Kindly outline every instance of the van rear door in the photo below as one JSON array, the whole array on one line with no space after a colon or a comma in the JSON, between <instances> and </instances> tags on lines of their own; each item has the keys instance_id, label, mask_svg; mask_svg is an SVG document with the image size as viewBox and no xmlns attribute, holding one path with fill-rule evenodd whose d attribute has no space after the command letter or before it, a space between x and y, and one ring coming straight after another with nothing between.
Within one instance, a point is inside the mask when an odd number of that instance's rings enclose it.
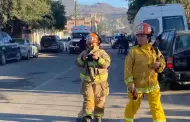
<instances>
[{"instance_id":1,"label":"van rear door","mask_svg":"<svg viewBox=\"0 0 190 122\"><path fill-rule=\"evenodd\" d=\"M173 29L182 30L186 30L187 28L187 22L184 8L183 7L181 4L167 4L162 6L161 5L162 10L162 14L163 18L162 16L163 31Z\"/></svg>"}]
</instances>

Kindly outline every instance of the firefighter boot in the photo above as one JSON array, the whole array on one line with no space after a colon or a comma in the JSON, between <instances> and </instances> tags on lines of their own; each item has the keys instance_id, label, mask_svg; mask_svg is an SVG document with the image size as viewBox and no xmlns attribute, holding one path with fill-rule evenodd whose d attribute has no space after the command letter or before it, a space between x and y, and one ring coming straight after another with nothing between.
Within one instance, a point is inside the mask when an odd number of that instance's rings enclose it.
<instances>
[{"instance_id":1,"label":"firefighter boot","mask_svg":"<svg viewBox=\"0 0 190 122\"><path fill-rule=\"evenodd\" d=\"M97 117L95 118L96 122L102 122L102 118L101 117Z\"/></svg>"},{"instance_id":2,"label":"firefighter boot","mask_svg":"<svg viewBox=\"0 0 190 122\"><path fill-rule=\"evenodd\" d=\"M87 116L83 117L81 122L91 122L91 117L90 116Z\"/></svg>"}]
</instances>

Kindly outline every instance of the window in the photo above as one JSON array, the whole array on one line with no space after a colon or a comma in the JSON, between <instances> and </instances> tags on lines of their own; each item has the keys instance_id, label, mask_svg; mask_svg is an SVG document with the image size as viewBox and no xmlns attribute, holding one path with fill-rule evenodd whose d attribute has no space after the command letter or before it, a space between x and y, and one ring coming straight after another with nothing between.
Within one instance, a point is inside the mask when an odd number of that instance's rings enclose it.
<instances>
[{"instance_id":1,"label":"window","mask_svg":"<svg viewBox=\"0 0 190 122\"><path fill-rule=\"evenodd\" d=\"M29 40L25 40L26 42L24 43L29 44L30 44L30 41Z\"/></svg>"},{"instance_id":2,"label":"window","mask_svg":"<svg viewBox=\"0 0 190 122\"><path fill-rule=\"evenodd\" d=\"M168 37L168 41L172 41L173 37L173 35L169 35Z\"/></svg>"},{"instance_id":3,"label":"window","mask_svg":"<svg viewBox=\"0 0 190 122\"><path fill-rule=\"evenodd\" d=\"M181 30L185 30L183 18L183 16L166 16L168 17L164 17L162 18L163 22L163 30L166 31L164 30L174 29Z\"/></svg>"},{"instance_id":4,"label":"window","mask_svg":"<svg viewBox=\"0 0 190 122\"><path fill-rule=\"evenodd\" d=\"M161 51L167 51L169 46L168 35L168 33L163 33L161 39L161 40L158 46Z\"/></svg>"},{"instance_id":5,"label":"window","mask_svg":"<svg viewBox=\"0 0 190 122\"><path fill-rule=\"evenodd\" d=\"M9 42L13 39L8 35L10 34L4 33L6 32L1 32L0 35L0 44L6 44L11 43Z\"/></svg>"},{"instance_id":6,"label":"window","mask_svg":"<svg viewBox=\"0 0 190 122\"><path fill-rule=\"evenodd\" d=\"M82 38L82 36L86 37L89 33L72 33L72 38Z\"/></svg>"},{"instance_id":7,"label":"window","mask_svg":"<svg viewBox=\"0 0 190 122\"><path fill-rule=\"evenodd\" d=\"M0 41L0 45L4 44L4 42L1 38Z\"/></svg>"},{"instance_id":8,"label":"window","mask_svg":"<svg viewBox=\"0 0 190 122\"><path fill-rule=\"evenodd\" d=\"M190 35L180 35L176 37L175 48L175 52L181 51L184 50L190 49Z\"/></svg>"},{"instance_id":9,"label":"window","mask_svg":"<svg viewBox=\"0 0 190 122\"><path fill-rule=\"evenodd\" d=\"M4 37L4 39L3 37L4 43L8 44L6 43L10 43L10 41L8 37Z\"/></svg>"},{"instance_id":10,"label":"window","mask_svg":"<svg viewBox=\"0 0 190 122\"><path fill-rule=\"evenodd\" d=\"M17 43L21 44L25 44L27 42L23 39L15 38L13 38L13 42L14 41Z\"/></svg>"},{"instance_id":11,"label":"window","mask_svg":"<svg viewBox=\"0 0 190 122\"><path fill-rule=\"evenodd\" d=\"M120 36L115 36L115 39L119 39Z\"/></svg>"},{"instance_id":12,"label":"window","mask_svg":"<svg viewBox=\"0 0 190 122\"><path fill-rule=\"evenodd\" d=\"M88 22L84 22L84 24L91 24Z\"/></svg>"},{"instance_id":13,"label":"window","mask_svg":"<svg viewBox=\"0 0 190 122\"><path fill-rule=\"evenodd\" d=\"M159 26L159 20L157 19L150 19L142 21L150 25L151 25L152 29L153 28L155 36L156 35L158 35L160 29Z\"/></svg>"}]
</instances>

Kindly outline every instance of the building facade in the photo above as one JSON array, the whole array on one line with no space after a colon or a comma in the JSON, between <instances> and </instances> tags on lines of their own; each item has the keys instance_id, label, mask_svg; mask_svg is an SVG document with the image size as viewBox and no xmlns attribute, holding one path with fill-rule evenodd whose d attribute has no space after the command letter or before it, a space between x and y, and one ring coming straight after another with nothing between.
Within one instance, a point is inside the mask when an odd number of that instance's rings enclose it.
<instances>
[{"instance_id":1,"label":"building facade","mask_svg":"<svg viewBox=\"0 0 190 122\"><path fill-rule=\"evenodd\" d=\"M97 31L94 29L98 26L96 25L99 24L102 20L101 16L95 15L88 15L90 16L81 17L77 17L76 21L74 20L76 19L72 16L71 16L67 18L67 24L65 26L67 32L70 33L71 33L71 29L74 25L75 27L75 21L76 22L76 26L82 26L80 25L87 26L91 26L94 31Z\"/></svg>"}]
</instances>

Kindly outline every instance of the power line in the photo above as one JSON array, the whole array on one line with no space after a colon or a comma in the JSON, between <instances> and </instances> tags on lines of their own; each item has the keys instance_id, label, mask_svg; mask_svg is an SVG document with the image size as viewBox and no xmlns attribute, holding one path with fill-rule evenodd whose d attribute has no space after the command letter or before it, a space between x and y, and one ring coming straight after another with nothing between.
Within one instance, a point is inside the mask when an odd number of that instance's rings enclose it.
<instances>
[{"instance_id":1,"label":"power line","mask_svg":"<svg viewBox=\"0 0 190 122\"><path fill-rule=\"evenodd\" d=\"M82 15L86 15L90 16L91 15L100 15L104 16L109 15L128 15L126 14L99 14L95 13L97 14L94 13L92 14L77 14L78 16ZM66 15L69 16L74 16L72 15Z\"/></svg>"}]
</instances>

